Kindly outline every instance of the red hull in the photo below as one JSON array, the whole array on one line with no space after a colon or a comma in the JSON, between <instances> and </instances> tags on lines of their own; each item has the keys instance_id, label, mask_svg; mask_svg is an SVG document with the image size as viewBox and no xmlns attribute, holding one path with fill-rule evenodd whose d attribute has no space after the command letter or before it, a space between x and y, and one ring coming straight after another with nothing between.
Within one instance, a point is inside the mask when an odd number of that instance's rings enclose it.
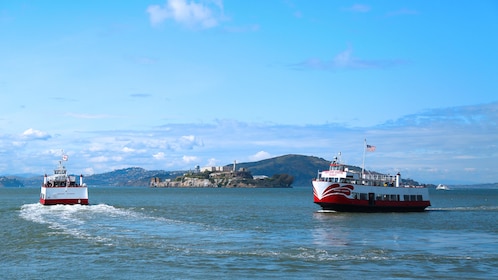
<instances>
[{"instance_id":1,"label":"red hull","mask_svg":"<svg viewBox=\"0 0 498 280\"><path fill-rule=\"evenodd\" d=\"M84 205L88 205L89 203L88 199L51 199L47 200L43 199L40 199L40 203L44 205L59 205L57 204L70 205L79 204Z\"/></svg>"},{"instance_id":2,"label":"red hull","mask_svg":"<svg viewBox=\"0 0 498 280\"><path fill-rule=\"evenodd\" d=\"M326 199L319 200L315 195L314 202L322 207L323 210L328 210L346 212L421 212L431 205L429 201L374 201L354 199L350 199L344 196L338 195L334 196L331 196Z\"/></svg>"}]
</instances>

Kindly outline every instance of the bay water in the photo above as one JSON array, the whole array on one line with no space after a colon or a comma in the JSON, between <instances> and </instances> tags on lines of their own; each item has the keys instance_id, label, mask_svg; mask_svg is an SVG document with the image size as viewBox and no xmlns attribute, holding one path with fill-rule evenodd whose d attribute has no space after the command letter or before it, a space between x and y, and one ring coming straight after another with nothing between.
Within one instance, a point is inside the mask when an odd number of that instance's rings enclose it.
<instances>
[{"instance_id":1,"label":"bay water","mask_svg":"<svg viewBox=\"0 0 498 280\"><path fill-rule=\"evenodd\" d=\"M43 206L38 203L39 188L0 188L0 232L2 240L0 252L0 274L3 279L288 279L498 279L498 189L456 189L448 191L430 190L432 206L422 213L324 213L313 202L312 190L311 186L286 189L234 189L115 187L89 187L90 206L72 205Z\"/></svg>"}]
</instances>

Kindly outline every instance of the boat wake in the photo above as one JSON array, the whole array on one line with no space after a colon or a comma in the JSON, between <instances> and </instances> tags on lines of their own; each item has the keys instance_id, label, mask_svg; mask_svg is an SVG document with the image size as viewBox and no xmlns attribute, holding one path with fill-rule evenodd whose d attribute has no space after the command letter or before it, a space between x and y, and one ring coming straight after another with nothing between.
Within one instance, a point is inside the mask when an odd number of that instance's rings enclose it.
<instances>
[{"instance_id":1,"label":"boat wake","mask_svg":"<svg viewBox=\"0 0 498 280\"><path fill-rule=\"evenodd\" d=\"M322 210L317 210L316 213L338 213L337 211L331 210L326 210L320 209Z\"/></svg>"},{"instance_id":2,"label":"boat wake","mask_svg":"<svg viewBox=\"0 0 498 280\"><path fill-rule=\"evenodd\" d=\"M498 211L498 206L475 206L473 207L439 207L441 208L434 207L430 207L425 210L428 211Z\"/></svg>"},{"instance_id":3,"label":"boat wake","mask_svg":"<svg viewBox=\"0 0 498 280\"><path fill-rule=\"evenodd\" d=\"M20 213L20 217L29 221L48 226L47 234L52 235L58 235L62 234L104 245L114 246L120 244L126 244L131 245L145 242L154 243L160 240L168 240L181 237L186 235L190 232L205 232L204 226L183 221L178 221L160 217L156 217L141 213L137 211L128 209L123 209L104 204L92 205L56 205L47 207L35 202L34 204L26 204L21 207ZM151 246L157 246L157 244L148 244Z\"/></svg>"}]
</instances>

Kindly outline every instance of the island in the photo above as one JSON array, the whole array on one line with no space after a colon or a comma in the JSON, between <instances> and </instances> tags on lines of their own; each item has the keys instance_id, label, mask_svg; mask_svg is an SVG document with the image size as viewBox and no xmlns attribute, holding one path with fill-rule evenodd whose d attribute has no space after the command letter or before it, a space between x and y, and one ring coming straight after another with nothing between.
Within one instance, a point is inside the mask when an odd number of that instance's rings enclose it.
<instances>
[{"instance_id":1,"label":"island","mask_svg":"<svg viewBox=\"0 0 498 280\"><path fill-rule=\"evenodd\" d=\"M177 188L181 187L198 188L290 188L294 180L293 176L286 174L275 174L270 177L262 175L253 176L249 170L242 168L236 169L236 163L234 162L233 166L229 165L225 166L219 166L205 167L201 168L198 166L193 170L186 173L173 179L162 179L158 177L151 178L149 186L152 187L166 187Z\"/></svg>"}]
</instances>

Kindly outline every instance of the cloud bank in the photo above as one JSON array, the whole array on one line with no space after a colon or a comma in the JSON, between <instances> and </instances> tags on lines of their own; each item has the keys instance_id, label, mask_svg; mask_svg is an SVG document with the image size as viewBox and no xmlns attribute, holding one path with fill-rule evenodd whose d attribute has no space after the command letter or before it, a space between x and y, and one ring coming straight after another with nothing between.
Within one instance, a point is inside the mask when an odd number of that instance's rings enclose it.
<instances>
[{"instance_id":1,"label":"cloud bank","mask_svg":"<svg viewBox=\"0 0 498 280\"><path fill-rule=\"evenodd\" d=\"M167 124L142 130L116 131L94 131L58 133L58 137L50 137L49 133L30 128L17 136L3 135L0 141L0 152L10 165L0 166L0 174L28 172L42 173L53 168L59 158L54 156L54 152L63 149L71 157L66 166L76 173L91 172L101 173L123 168L137 166L152 170L189 170L196 166L223 165L238 162L256 161L286 154L298 154L316 156L330 160L340 151L346 163L361 166L364 140L378 148L367 156L365 165L367 169L390 173L401 172L403 176L425 183L498 183L498 167L495 162L498 155L498 102L489 104L429 110L411 115L376 126L363 128L348 127L338 124L308 125L304 126L255 124L233 121L218 121L211 123Z\"/></svg>"}]
</instances>

